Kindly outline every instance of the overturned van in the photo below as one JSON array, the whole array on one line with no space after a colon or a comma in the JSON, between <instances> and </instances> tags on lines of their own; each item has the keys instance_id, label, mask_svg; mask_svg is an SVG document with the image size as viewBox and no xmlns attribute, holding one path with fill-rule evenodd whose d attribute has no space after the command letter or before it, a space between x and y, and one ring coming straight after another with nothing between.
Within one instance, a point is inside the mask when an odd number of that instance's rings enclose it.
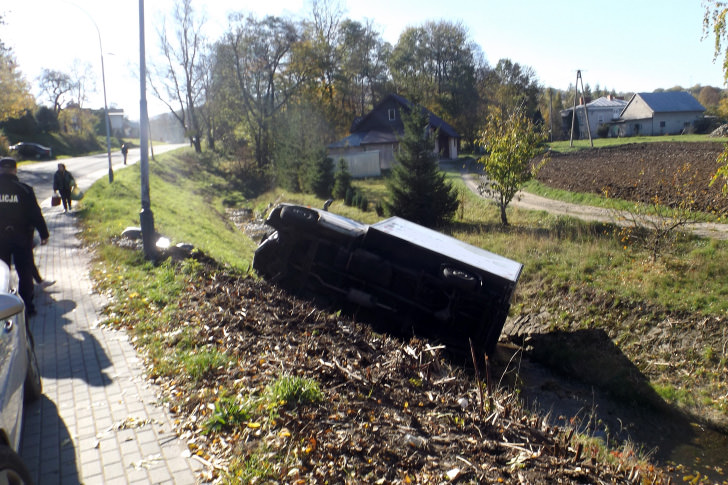
<instances>
[{"instance_id":1,"label":"overturned van","mask_svg":"<svg viewBox=\"0 0 728 485\"><path fill-rule=\"evenodd\" d=\"M510 302L522 269L521 264L398 217L393 217L371 225L364 224L330 212L292 204L282 204L272 209L266 221L273 231L261 242L255 253L253 267L259 275L292 291L309 292L332 299L343 306L353 306L375 316L388 329L397 334L415 334L439 340L454 352L468 352L471 340L478 351L490 354L494 351L510 307Z\"/></svg>"}]
</instances>

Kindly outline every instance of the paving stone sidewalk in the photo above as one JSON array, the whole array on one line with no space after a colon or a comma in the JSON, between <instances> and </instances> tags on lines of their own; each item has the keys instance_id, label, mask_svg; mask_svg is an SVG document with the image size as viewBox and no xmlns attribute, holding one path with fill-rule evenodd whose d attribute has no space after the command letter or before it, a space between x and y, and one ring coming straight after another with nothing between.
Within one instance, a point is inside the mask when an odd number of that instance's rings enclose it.
<instances>
[{"instance_id":1,"label":"paving stone sidewalk","mask_svg":"<svg viewBox=\"0 0 728 485\"><path fill-rule=\"evenodd\" d=\"M78 228L75 214L43 203L43 210L51 235L48 245L36 248L36 263L46 283L36 286L36 307L38 312L30 321L43 383L43 397L26 408L21 446L21 455L38 485L183 484L198 484L203 464L186 454L184 444L174 434L169 413L159 404L157 390L145 378L143 365L125 332L99 326L104 298L93 293L89 275L90 255L76 236Z\"/></svg>"}]
</instances>

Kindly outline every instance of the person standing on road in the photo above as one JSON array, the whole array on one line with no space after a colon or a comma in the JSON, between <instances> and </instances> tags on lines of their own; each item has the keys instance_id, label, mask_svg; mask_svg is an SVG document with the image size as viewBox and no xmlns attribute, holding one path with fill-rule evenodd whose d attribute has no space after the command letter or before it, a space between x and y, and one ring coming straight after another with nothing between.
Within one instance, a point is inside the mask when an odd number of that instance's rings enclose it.
<instances>
[{"instance_id":1,"label":"person standing on road","mask_svg":"<svg viewBox=\"0 0 728 485\"><path fill-rule=\"evenodd\" d=\"M26 306L26 311L29 316L35 314L35 308L33 303L34 291L33 279L35 264L33 258L33 238L35 229L39 233L41 245L47 244L49 237L49 232L32 187L19 181L17 174L17 164L15 159L7 157L0 159L0 258L10 266L12 260L18 275L19 293Z\"/></svg>"},{"instance_id":2,"label":"person standing on road","mask_svg":"<svg viewBox=\"0 0 728 485\"><path fill-rule=\"evenodd\" d=\"M128 147L129 146L125 143L124 142L121 146L121 150L123 157L123 162L125 166L127 163Z\"/></svg>"},{"instance_id":3,"label":"person standing on road","mask_svg":"<svg viewBox=\"0 0 728 485\"><path fill-rule=\"evenodd\" d=\"M75 180L71 173L66 170L65 164L59 162L58 169L54 174L53 185L53 190L59 193L64 209L64 213L71 209L71 192L76 184Z\"/></svg>"}]
</instances>

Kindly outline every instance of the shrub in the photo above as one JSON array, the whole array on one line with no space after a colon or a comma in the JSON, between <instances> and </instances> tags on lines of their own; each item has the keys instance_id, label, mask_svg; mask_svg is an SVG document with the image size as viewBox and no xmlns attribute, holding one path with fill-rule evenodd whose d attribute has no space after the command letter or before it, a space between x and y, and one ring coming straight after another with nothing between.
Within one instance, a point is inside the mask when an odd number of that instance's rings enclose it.
<instances>
[{"instance_id":1,"label":"shrub","mask_svg":"<svg viewBox=\"0 0 728 485\"><path fill-rule=\"evenodd\" d=\"M330 197L334 183L333 166L333 160L322 152L315 155L312 158L306 165L307 168L305 174L304 191L315 194L318 198L326 199Z\"/></svg>"},{"instance_id":2,"label":"shrub","mask_svg":"<svg viewBox=\"0 0 728 485\"><path fill-rule=\"evenodd\" d=\"M609 132L609 126L605 124L600 124L597 129L597 136L601 138L605 138L608 136Z\"/></svg>"},{"instance_id":3,"label":"shrub","mask_svg":"<svg viewBox=\"0 0 728 485\"><path fill-rule=\"evenodd\" d=\"M339 169L336 173L334 179L333 193L332 194L335 199L345 199L348 191L352 188L351 182L352 178L348 170L347 165L344 159L340 159L339 164Z\"/></svg>"}]
</instances>

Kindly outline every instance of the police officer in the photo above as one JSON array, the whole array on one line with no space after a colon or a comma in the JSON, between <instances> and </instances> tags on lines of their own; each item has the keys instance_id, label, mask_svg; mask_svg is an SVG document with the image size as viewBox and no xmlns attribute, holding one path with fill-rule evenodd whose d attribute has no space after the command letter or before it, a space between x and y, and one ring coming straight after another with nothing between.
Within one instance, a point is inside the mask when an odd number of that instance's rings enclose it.
<instances>
[{"instance_id":1,"label":"police officer","mask_svg":"<svg viewBox=\"0 0 728 485\"><path fill-rule=\"evenodd\" d=\"M48 244L49 232L32 187L19 181L17 174L17 164L14 158L1 158L0 163L0 258L9 265L12 259L18 275L19 285L19 294L26 304L26 312L30 315L36 314L33 302L33 237L34 231L38 230L42 245Z\"/></svg>"}]
</instances>

